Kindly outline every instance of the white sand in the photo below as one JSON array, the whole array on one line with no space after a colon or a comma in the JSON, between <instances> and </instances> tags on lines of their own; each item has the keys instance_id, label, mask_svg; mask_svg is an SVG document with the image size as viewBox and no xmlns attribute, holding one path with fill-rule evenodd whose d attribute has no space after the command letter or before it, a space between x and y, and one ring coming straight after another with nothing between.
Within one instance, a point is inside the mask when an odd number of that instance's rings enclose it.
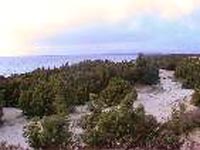
<instances>
[{"instance_id":1,"label":"white sand","mask_svg":"<svg viewBox=\"0 0 200 150\"><path fill-rule=\"evenodd\" d=\"M3 122L4 122L2 126L0 126L0 142L5 142L5 141L9 144L19 145L25 148L28 148L28 144L25 142L25 138L23 136L23 127L26 123L26 122L25 118L24 118L21 110L13 108L3 108L4 115L3 118Z\"/></svg>"},{"instance_id":2,"label":"white sand","mask_svg":"<svg viewBox=\"0 0 200 150\"><path fill-rule=\"evenodd\" d=\"M79 150L80 145L82 147L84 147L85 146L83 140L82 141L82 136L84 133L84 131L80 124L84 116L86 116L89 112L90 114L90 112L87 105L82 105L84 106L76 106L73 113L71 113L69 119L70 119L70 123L69 130L71 131L72 135L72 141L75 143L73 144L74 150Z\"/></svg>"},{"instance_id":3,"label":"white sand","mask_svg":"<svg viewBox=\"0 0 200 150\"><path fill-rule=\"evenodd\" d=\"M150 114L156 117L156 119L160 122L164 122L168 120L171 116L173 109L174 108L178 108L180 103L184 103L190 100L192 95L194 91L189 89L183 89L181 83L175 81L174 76L174 72L172 71L160 70L160 84L155 86L151 86L139 87L137 88L138 94L138 99L135 103L135 106L142 104L144 107L147 114Z\"/></svg>"}]
</instances>

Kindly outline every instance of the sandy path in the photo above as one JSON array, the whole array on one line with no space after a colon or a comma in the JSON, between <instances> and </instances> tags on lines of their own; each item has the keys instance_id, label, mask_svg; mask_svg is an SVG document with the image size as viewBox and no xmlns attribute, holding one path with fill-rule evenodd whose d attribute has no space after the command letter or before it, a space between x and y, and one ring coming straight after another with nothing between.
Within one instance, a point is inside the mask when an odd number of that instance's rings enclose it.
<instances>
[{"instance_id":1,"label":"sandy path","mask_svg":"<svg viewBox=\"0 0 200 150\"><path fill-rule=\"evenodd\" d=\"M72 133L72 139L75 143L74 144L74 149L78 149L79 146L84 146L84 144L81 136L83 135L84 131L81 126L81 121L85 115L86 116L89 112L88 107L87 105L82 105L84 106L76 106L73 113L70 114L70 127L69 125L70 130Z\"/></svg>"},{"instance_id":2,"label":"sandy path","mask_svg":"<svg viewBox=\"0 0 200 150\"><path fill-rule=\"evenodd\" d=\"M174 72L172 71L160 70L160 84L152 87L153 86L146 87L148 86L137 88L138 94L138 99L135 103L135 105L142 104L144 107L147 114L150 114L156 117L159 122L164 122L168 120L171 116L171 111L172 113L173 108L177 108L179 105L181 103L189 101L194 91L189 89L183 89L181 83L177 82L174 77Z\"/></svg>"},{"instance_id":3,"label":"sandy path","mask_svg":"<svg viewBox=\"0 0 200 150\"><path fill-rule=\"evenodd\" d=\"M23 127L26 123L26 122L25 118L24 118L21 110L13 108L3 108L4 115L3 118L3 124L0 128L0 142L2 142L6 141L8 144L12 144L16 145L20 144L22 147L27 148L28 148L28 144L25 142L25 138L23 136Z\"/></svg>"}]
</instances>

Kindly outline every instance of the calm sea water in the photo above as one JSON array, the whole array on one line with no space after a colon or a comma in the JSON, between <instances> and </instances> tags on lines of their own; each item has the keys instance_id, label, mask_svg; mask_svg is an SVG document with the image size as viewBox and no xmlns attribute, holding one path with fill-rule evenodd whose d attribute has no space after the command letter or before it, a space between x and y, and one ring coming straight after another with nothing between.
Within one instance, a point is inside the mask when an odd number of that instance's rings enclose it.
<instances>
[{"instance_id":1,"label":"calm sea water","mask_svg":"<svg viewBox=\"0 0 200 150\"><path fill-rule=\"evenodd\" d=\"M45 68L51 68L58 67L68 62L70 64L78 63L78 62L90 59L91 60L95 60L99 59L104 60L110 60L116 62L118 62L126 60L132 60L136 59L137 55L133 54L122 55L118 54L111 54L107 55L103 54L105 55L86 55L74 56L76 55L70 56L36 56L16 57L0 57L0 75L7 76L11 75L12 74L18 74L28 72L30 72L38 68L44 67Z\"/></svg>"}]
</instances>

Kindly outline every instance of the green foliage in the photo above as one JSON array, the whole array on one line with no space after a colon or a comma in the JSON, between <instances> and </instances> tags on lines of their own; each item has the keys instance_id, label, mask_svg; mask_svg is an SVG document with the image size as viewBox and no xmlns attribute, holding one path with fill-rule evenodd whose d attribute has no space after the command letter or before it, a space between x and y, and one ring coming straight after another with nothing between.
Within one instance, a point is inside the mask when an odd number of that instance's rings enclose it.
<instances>
[{"instance_id":1,"label":"green foliage","mask_svg":"<svg viewBox=\"0 0 200 150\"><path fill-rule=\"evenodd\" d=\"M138 79L139 77L138 81L141 83L145 84L149 84L149 85L158 83L159 79L159 70L155 63L152 62L154 61L148 61L148 59L146 59L143 55L139 55L138 59L136 61L136 72Z\"/></svg>"},{"instance_id":2,"label":"green foliage","mask_svg":"<svg viewBox=\"0 0 200 150\"><path fill-rule=\"evenodd\" d=\"M74 105L79 105L84 104L90 100L90 94L93 93L99 95L104 91L105 98L101 96L103 100L109 99L107 100L110 101L110 105L112 105L111 101L115 103L122 98L129 92L130 86L136 83L149 84L155 84L158 80L158 71L157 67L153 64L142 58L137 58L139 59L135 64L135 61L113 62L107 60L105 61L98 60L94 61L87 60L70 66L67 64L59 68L51 69L38 69L30 73L26 73L21 75L15 75L8 78L0 78L0 99L2 99L4 106L13 106L22 108L25 114L30 117L38 116L41 117L45 115L50 115L58 113L62 114L71 110ZM118 84L118 88L117 86L116 89L112 89L113 84ZM123 81L117 81L120 77ZM112 92L112 90L119 90L116 92ZM117 93L116 96L111 93Z\"/></svg>"},{"instance_id":3,"label":"green foliage","mask_svg":"<svg viewBox=\"0 0 200 150\"><path fill-rule=\"evenodd\" d=\"M173 131L162 126L159 126L155 132L153 133L151 138L146 144L145 146L144 144L144 149L151 150L180 150L182 146L182 145L184 142L181 138L181 136L175 134Z\"/></svg>"},{"instance_id":4,"label":"green foliage","mask_svg":"<svg viewBox=\"0 0 200 150\"><path fill-rule=\"evenodd\" d=\"M183 86L186 88L191 88L195 89L195 92L192 98L192 103L197 106L200 107L200 74L200 61L198 57L188 57L190 58L185 58L176 69L175 76L183 82Z\"/></svg>"},{"instance_id":5,"label":"green foliage","mask_svg":"<svg viewBox=\"0 0 200 150\"><path fill-rule=\"evenodd\" d=\"M196 89L196 90L192 97L192 103L196 106L200 107L200 90L198 89Z\"/></svg>"},{"instance_id":6,"label":"green foliage","mask_svg":"<svg viewBox=\"0 0 200 150\"><path fill-rule=\"evenodd\" d=\"M141 144L146 140L147 140L150 134L154 129L157 124L155 120L156 119L149 119L145 116L143 111L142 109L136 113L132 111L125 109L115 109L107 112L103 112L98 115L94 114L97 117L89 116L88 121L89 126L86 126L85 139L86 143L92 146L99 146L104 145L111 148L119 146L121 146L124 144Z\"/></svg>"},{"instance_id":7,"label":"green foliage","mask_svg":"<svg viewBox=\"0 0 200 150\"><path fill-rule=\"evenodd\" d=\"M19 103L25 114L31 117L36 116L37 116L41 117L45 115L49 115L53 113L52 105L54 96L52 92L51 86L47 83L43 83L45 84L39 84L34 87L34 89L30 89L26 91L22 91L22 92L19 99Z\"/></svg>"},{"instance_id":8,"label":"green foliage","mask_svg":"<svg viewBox=\"0 0 200 150\"><path fill-rule=\"evenodd\" d=\"M3 111L2 106L0 106L0 126L2 122Z\"/></svg>"},{"instance_id":9,"label":"green foliage","mask_svg":"<svg viewBox=\"0 0 200 150\"><path fill-rule=\"evenodd\" d=\"M5 78L1 76L0 77L0 126L2 122L3 111L3 107L5 104Z\"/></svg>"},{"instance_id":10,"label":"green foliage","mask_svg":"<svg viewBox=\"0 0 200 150\"><path fill-rule=\"evenodd\" d=\"M120 78L112 78L109 82L108 86L101 92L100 92L99 96L94 102L97 107L103 107L105 108L113 106L119 105L122 99L129 93L130 93L133 88L130 84L130 83Z\"/></svg>"},{"instance_id":11,"label":"green foliage","mask_svg":"<svg viewBox=\"0 0 200 150\"><path fill-rule=\"evenodd\" d=\"M175 74L177 78L181 79L183 82L183 86L187 88L198 88L200 85L200 73L199 75L200 69L200 60L197 58L187 58L183 60L176 69L176 70Z\"/></svg>"},{"instance_id":12,"label":"green foliage","mask_svg":"<svg viewBox=\"0 0 200 150\"><path fill-rule=\"evenodd\" d=\"M3 110L3 106L2 108L4 101L4 95L3 91L0 91L0 126L2 122Z\"/></svg>"},{"instance_id":13,"label":"green foliage","mask_svg":"<svg viewBox=\"0 0 200 150\"><path fill-rule=\"evenodd\" d=\"M150 56L149 55L148 60L153 62L161 69L171 70L175 71L176 69L179 65L179 64L183 59L188 57L189 55L170 54L168 55L156 55Z\"/></svg>"},{"instance_id":14,"label":"green foliage","mask_svg":"<svg viewBox=\"0 0 200 150\"><path fill-rule=\"evenodd\" d=\"M136 91L123 80L118 78L113 78L105 90L110 92L102 91L98 100L102 102L104 107L99 107L94 109L94 111L83 120L83 127L85 130L84 139L87 144L93 147L99 147L103 146L109 148L122 147L125 145L141 145L147 140L158 124L154 118L150 116L146 116L143 107L140 107L134 110L133 108L133 104L137 97ZM95 99L96 95L91 96ZM111 95L107 96L108 93L111 93ZM123 88L127 86L129 88ZM126 91L125 93L123 89ZM110 100L107 99L110 98Z\"/></svg>"},{"instance_id":15,"label":"green foliage","mask_svg":"<svg viewBox=\"0 0 200 150\"><path fill-rule=\"evenodd\" d=\"M41 119L35 119L30 122L24 129L24 136L28 138L28 143L29 143L31 147L38 149L40 148L43 149L53 148L60 149L63 147L65 147L70 141L71 134L69 131L68 126L69 128L68 120L64 117L58 115L54 115L52 116L44 117L40 120Z\"/></svg>"},{"instance_id":16,"label":"green foliage","mask_svg":"<svg viewBox=\"0 0 200 150\"><path fill-rule=\"evenodd\" d=\"M186 135L192 131L193 129L198 128L200 127L200 110L195 110L187 112L185 110L185 105L181 105L179 110L177 110L173 111L172 115L172 119L168 121L168 122L163 125L166 129L170 130L174 134L178 136Z\"/></svg>"}]
</instances>

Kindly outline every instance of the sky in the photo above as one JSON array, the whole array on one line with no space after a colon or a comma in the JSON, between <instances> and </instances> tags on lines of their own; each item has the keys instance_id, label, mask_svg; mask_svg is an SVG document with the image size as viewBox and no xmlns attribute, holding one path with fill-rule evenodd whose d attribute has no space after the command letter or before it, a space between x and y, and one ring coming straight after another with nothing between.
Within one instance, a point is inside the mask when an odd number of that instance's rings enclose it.
<instances>
[{"instance_id":1,"label":"sky","mask_svg":"<svg viewBox=\"0 0 200 150\"><path fill-rule=\"evenodd\" d=\"M200 0L0 0L0 56L35 55L59 55L80 54L103 53L136 53L140 52L149 53L178 53L182 52L193 53L200 53Z\"/></svg>"}]
</instances>

